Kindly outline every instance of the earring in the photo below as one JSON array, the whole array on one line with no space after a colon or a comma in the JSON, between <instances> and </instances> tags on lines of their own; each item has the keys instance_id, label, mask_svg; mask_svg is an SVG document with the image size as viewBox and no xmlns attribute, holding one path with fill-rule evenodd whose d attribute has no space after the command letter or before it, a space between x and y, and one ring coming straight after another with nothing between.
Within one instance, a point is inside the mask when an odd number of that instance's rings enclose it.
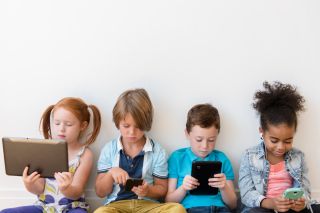
<instances>
[{"instance_id":1,"label":"earring","mask_svg":"<svg viewBox=\"0 0 320 213\"><path fill-rule=\"evenodd\" d=\"M263 133L260 133L260 139L263 140Z\"/></svg>"}]
</instances>

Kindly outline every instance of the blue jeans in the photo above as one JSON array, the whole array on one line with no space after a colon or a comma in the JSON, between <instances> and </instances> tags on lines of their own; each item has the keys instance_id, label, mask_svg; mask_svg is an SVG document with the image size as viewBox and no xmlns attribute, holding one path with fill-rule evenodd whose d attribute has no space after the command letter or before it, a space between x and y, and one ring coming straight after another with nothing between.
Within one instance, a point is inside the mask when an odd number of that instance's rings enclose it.
<instances>
[{"instance_id":1,"label":"blue jeans","mask_svg":"<svg viewBox=\"0 0 320 213\"><path fill-rule=\"evenodd\" d=\"M243 212L254 213L274 213L274 210L267 209L259 207L255 207L255 208L246 209L248 210ZM313 212L314 213L320 213L320 205L318 204L314 204L312 205L311 205ZM307 208L306 208L299 212L300 213L311 213L311 211ZM284 213L295 213L295 211L291 210L288 211Z\"/></svg>"},{"instance_id":2,"label":"blue jeans","mask_svg":"<svg viewBox=\"0 0 320 213\"><path fill-rule=\"evenodd\" d=\"M209 206L200 206L198 207L194 207L187 209L187 212L190 213L231 213L231 211L226 207Z\"/></svg>"},{"instance_id":3,"label":"blue jeans","mask_svg":"<svg viewBox=\"0 0 320 213\"><path fill-rule=\"evenodd\" d=\"M43 211L41 206L36 206L33 205L29 206L24 206L12 208L5 209L1 210L1 213L42 213ZM71 213L86 213L88 212L84 209L80 208L74 208L76 209L71 209L68 211L66 212Z\"/></svg>"}]
</instances>

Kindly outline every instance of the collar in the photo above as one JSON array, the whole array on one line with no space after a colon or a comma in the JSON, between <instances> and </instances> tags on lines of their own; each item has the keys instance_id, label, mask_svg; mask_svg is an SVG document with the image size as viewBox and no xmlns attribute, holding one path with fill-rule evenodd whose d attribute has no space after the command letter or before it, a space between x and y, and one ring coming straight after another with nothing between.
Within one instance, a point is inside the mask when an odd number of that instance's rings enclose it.
<instances>
[{"instance_id":1,"label":"collar","mask_svg":"<svg viewBox=\"0 0 320 213\"><path fill-rule=\"evenodd\" d=\"M265 147L264 142L262 139L258 147L258 157L260 158L264 158L265 156Z\"/></svg>"},{"instance_id":2,"label":"collar","mask_svg":"<svg viewBox=\"0 0 320 213\"><path fill-rule=\"evenodd\" d=\"M191 160L192 161L204 161L215 160L215 156L214 159L210 159L210 158L213 154L214 150L210 153L203 159L195 155L192 150L191 147L188 147L186 151L187 154Z\"/></svg>"},{"instance_id":3,"label":"collar","mask_svg":"<svg viewBox=\"0 0 320 213\"><path fill-rule=\"evenodd\" d=\"M153 151L154 143L149 137L145 135L146 141L146 142L142 150L143 151L146 153L147 152L151 152ZM118 154L122 149L123 151L123 146L121 140L121 136L119 136L117 140L117 150Z\"/></svg>"}]
</instances>

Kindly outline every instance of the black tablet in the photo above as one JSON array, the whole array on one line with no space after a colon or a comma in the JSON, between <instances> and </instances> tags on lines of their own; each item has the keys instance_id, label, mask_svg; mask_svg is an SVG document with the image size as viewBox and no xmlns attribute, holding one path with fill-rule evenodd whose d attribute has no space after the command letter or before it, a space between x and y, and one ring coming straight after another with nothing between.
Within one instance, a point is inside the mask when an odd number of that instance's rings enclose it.
<instances>
[{"instance_id":1,"label":"black tablet","mask_svg":"<svg viewBox=\"0 0 320 213\"><path fill-rule=\"evenodd\" d=\"M221 173L222 162L218 161L194 161L192 164L192 169L191 176L195 178L199 181L200 184L196 189L190 190L190 194L195 195L216 195L218 192L218 188L209 186L208 183L208 179L213 177L216 174Z\"/></svg>"},{"instance_id":2,"label":"black tablet","mask_svg":"<svg viewBox=\"0 0 320 213\"><path fill-rule=\"evenodd\" d=\"M63 172L68 171L68 153L67 144L65 141L59 140L39 139L23 138L4 137L2 138L3 150L5 165L6 174L8 175L21 176L26 166L29 166L28 176L35 171L38 171L42 177L53 177L55 172Z\"/></svg>"}]
</instances>

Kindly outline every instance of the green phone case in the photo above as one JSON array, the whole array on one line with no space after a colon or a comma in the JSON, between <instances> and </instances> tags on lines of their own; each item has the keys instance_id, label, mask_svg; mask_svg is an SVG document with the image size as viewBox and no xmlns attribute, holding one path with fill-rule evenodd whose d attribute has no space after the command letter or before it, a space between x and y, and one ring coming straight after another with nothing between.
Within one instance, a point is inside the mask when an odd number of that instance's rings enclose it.
<instances>
[{"instance_id":1,"label":"green phone case","mask_svg":"<svg viewBox=\"0 0 320 213\"><path fill-rule=\"evenodd\" d=\"M304 193L302 189L300 188L290 188L286 190L285 190L283 194L283 197L288 199L295 200L302 197Z\"/></svg>"}]
</instances>

